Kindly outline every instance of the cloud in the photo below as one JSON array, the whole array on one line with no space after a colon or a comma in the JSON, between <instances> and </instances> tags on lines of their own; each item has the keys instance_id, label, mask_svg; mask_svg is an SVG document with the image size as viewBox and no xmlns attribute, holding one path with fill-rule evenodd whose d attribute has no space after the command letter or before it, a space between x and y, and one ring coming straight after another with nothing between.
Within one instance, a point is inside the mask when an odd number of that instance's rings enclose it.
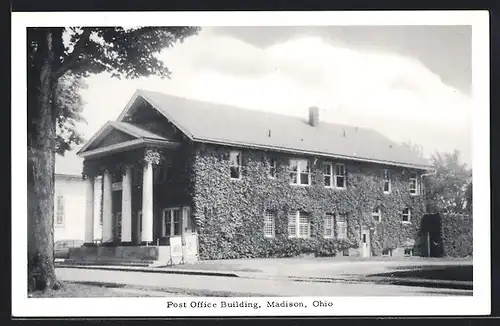
<instances>
[{"instance_id":1,"label":"cloud","mask_svg":"<svg viewBox=\"0 0 500 326\"><path fill-rule=\"evenodd\" d=\"M218 34L209 29L204 29L199 36L189 38L185 42L163 52L161 56L173 72L171 81L154 77L135 80L115 80L104 74L89 78L89 88L82 93L87 103L84 114L89 124L81 129L88 139L107 120L115 120L137 87L185 97L298 116L306 118L308 106L315 105L321 107L321 120L368 127L378 130L397 141L411 140L424 146L427 151L460 149L465 155L470 152L470 124L471 102L470 97L443 83L441 78L416 59L396 54L356 50L332 44L321 37L309 36L294 38L267 47L259 48L231 36Z\"/></svg>"}]
</instances>

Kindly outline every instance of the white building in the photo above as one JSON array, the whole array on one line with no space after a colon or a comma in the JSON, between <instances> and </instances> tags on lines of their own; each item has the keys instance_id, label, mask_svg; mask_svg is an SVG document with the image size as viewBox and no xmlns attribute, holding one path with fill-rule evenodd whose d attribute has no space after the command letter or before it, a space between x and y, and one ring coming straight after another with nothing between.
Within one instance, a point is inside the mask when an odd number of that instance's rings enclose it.
<instances>
[{"instance_id":1,"label":"white building","mask_svg":"<svg viewBox=\"0 0 500 326\"><path fill-rule=\"evenodd\" d=\"M81 159L69 151L64 157L57 155L56 160L55 186L54 203L54 241L63 240L84 240L85 228L85 183L82 177L81 172L82 166ZM95 197L95 216L100 216L100 206L101 186L101 182L96 182L94 191ZM94 234L96 235L95 241L100 240L101 230L100 221L97 217L95 224Z\"/></svg>"},{"instance_id":2,"label":"white building","mask_svg":"<svg viewBox=\"0 0 500 326\"><path fill-rule=\"evenodd\" d=\"M63 240L84 240L85 228L85 184L81 175L65 174L55 174L54 219L54 241ZM96 195L95 202L100 204L100 183L96 183L94 193ZM94 232L97 236L101 234L100 229L100 220L96 220ZM100 206L96 204L95 211L96 216L100 216ZM94 240L101 240L97 238Z\"/></svg>"}]
</instances>

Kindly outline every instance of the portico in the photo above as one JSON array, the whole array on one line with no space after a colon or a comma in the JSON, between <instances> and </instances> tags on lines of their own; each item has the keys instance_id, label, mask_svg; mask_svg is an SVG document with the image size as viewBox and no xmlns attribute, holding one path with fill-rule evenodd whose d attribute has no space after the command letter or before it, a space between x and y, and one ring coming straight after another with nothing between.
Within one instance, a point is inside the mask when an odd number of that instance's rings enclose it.
<instances>
[{"instance_id":1,"label":"portico","mask_svg":"<svg viewBox=\"0 0 500 326\"><path fill-rule=\"evenodd\" d=\"M178 258L187 261L189 255L191 261L197 253L196 230L190 212L190 202L178 195L175 171L171 171L171 166L178 152L179 143L130 123L109 122L78 152L84 159L83 175L86 183L85 228L85 247L72 253L79 259L84 259L81 255L94 256L98 259L115 259L161 261L165 263L171 259L171 245L177 243L183 248ZM100 203L96 202L95 185L97 181L101 182L102 195ZM182 213L175 216L175 222L168 213L168 209L177 209ZM102 235L94 234L98 218L101 225ZM195 241L195 252L187 253L184 250ZM96 205L101 207L100 215L96 215ZM170 227L175 224L179 226L173 233Z\"/></svg>"},{"instance_id":2,"label":"portico","mask_svg":"<svg viewBox=\"0 0 500 326\"><path fill-rule=\"evenodd\" d=\"M116 243L118 238L121 245L138 244L150 245L154 240L153 225L153 220L154 212L153 207L154 185L154 169L153 162L150 160L141 164L142 173L136 173L137 165L123 165L121 173L105 168L102 172L102 232L101 241L103 244ZM95 218L94 215L95 211L94 194L96 176L90 175L85 175L86 189L86 219L85 244L92 244L95 238L94 229ZM141 192L141 205L136 212L135 220L133 224L133 193L134 187ZM133 172L140 178L141 185L133 184ZM112 180L121 175L121 181ZM121 197L120 202L115 203L116 197ZM116 196L116 192L119 192L119 196ZM115 209L118 205L121 209Z\"/></svg>"}]
</instances>

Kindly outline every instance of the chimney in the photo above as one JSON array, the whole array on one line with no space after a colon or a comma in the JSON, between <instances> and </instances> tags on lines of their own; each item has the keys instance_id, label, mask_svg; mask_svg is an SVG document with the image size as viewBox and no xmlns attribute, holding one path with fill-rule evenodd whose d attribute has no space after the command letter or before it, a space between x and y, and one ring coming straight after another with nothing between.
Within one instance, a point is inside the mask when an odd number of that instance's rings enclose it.
<instances>
[{"instance_id":1,"label":"chimney","mask_svg":"<svg viewBox=\"0 0 500 326\"><path fill-rule=\"evenodd\" d=\"M309 124L314 127L319 125L319 108L317 107L310 107L309 110Z\"/></svg>"}]
</instances>

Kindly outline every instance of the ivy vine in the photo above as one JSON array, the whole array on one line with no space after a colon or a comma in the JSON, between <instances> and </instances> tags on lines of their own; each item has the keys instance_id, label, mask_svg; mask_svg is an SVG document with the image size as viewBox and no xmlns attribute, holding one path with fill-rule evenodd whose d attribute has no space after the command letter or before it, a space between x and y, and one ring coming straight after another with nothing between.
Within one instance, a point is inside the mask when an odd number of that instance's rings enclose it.
<instances>
[{"instance_id":1,"label":"ivy vine","mask_svg":"<svg viewBox=\"0 0 500 326\"><path fill-rule=\"evenodd\" d=\"M384 248L394 248L403 246L419 235L420 220L424 211L424 204L421 196L410 196L408 188L408 172L404 169L371 164L344 161L347 173L347 189L339 190L323 187L322 160L318 159L312 169L312 185L306 187L289 185L288 161L292 156L285 154L273 155L277 160L277 176L273 179L268 177L268 165L265 151L243 150L242 180L230 180L229 154L230 148L218 146L203 145L196 149L193 164L193 212L198 223L200 259L214 259L264 257L282 257L293 256L303 253L313 253L317 255L337 255L340 251L358 247L361 234L361 226L366 226L372 229L371 244L373 254L379 255ZM302 210L311 214L311 237L306 239L288 238L287 223L287 213L297 210ZM348 236L346 240L323 238L323 217L326 213L347 213ZM263 230L265 210L274 210L277 214L275 225L275 238L265 238ZM382 169L391 169L391 194L383 194ZM406 207L411 208L411 223L402 223L401 212ZM371 214L374 207L379 207L382 213L381 222L375 222Z\"/></svg>"}]
</instances>

